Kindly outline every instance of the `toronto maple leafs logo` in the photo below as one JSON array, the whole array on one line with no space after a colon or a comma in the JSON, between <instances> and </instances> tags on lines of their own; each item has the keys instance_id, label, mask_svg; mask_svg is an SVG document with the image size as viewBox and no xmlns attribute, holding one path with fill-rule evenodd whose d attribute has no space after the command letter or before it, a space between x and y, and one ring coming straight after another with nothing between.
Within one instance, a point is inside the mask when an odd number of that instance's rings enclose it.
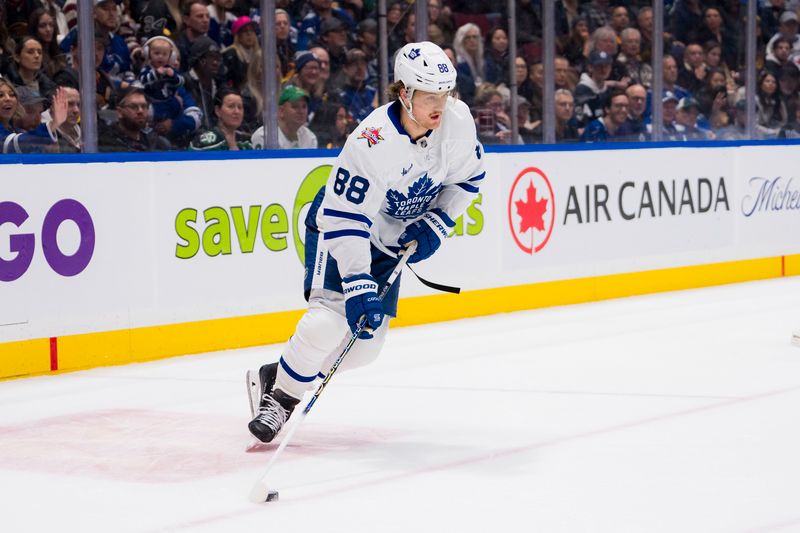
<instances>
[{"instance_id":1,"label":"toronto maple leafs logo","mask_svg":"<svg viewBox=\"0 0 800 533\"><path fill-rule=\"evenodd\" d=\"M434 184L433 180L426 173L415 182L408 189L407 194L391 189L386 193L387 205L386 211L389 216L404 221L416 218L420 216L427 211L429 206L433 200L438 195L442 188L442 184Z\"/></svg>"},{"instance_id":2,"label":"toronto maple leafs logo","mask_svg":"<svg viewBox=\"0 0 800 533\"><path fill-rule=\"evenodd\" d=\"M542 250L549 240L555 225L555 218L554 193L548 178L541 170L532 167L524 170L518 175L511 189L508 202L508 216L509 228L515 243L525 253L531 255Z\"/></svg>"},{"instance_id":3,"label":"toronto maple leafs logo","mask_svg":"<svg viewBox=\"0 0 800 533\"><path fill-rule=\"evenodd\" d=\"M408 57L411 61L415 59L421 55L421 49L419 48L414 48L408 53Z\"/></svg>"},{"instance_id":4,"label":"toronto maple leafs logo","mask_svg":"<svg viewBox=\"0 0 800 533\"><path fill-rule=\"evenodd\" d=\"M376 128L366 127L357 138L362 138L366 139L368 143L368 147L371 147L375 145L380 141L384 140L380 133L381 128Z\"/></svg>"}]
</instances>

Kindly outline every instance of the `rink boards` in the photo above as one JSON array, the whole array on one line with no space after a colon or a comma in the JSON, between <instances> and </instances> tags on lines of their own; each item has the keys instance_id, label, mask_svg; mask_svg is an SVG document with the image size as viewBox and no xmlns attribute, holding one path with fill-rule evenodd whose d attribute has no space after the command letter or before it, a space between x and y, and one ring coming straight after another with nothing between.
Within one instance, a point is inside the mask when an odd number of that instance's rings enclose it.
<instances>
[{"instance_id":1,"label":"rink boards","mask_svg":"<svg viewBox=\"0 0 800 533\"><path fill-rule=\"evenodd\" d=\"M45 373L286 341L304 307L302 291L303 218L314 195L326 179L336 159L326 150L239 154L160 154L123 162L113 156L25 157L0 162L0 377ZM478 198L458 221L452 236L432 259L415 267L419 274L433 281L463 287L462 295L446 295L427 289L405 272L397 326L641 294L800 274L800 183L797 144L697 144L648 148L631 145L612 150L589 150L584 146L554 151L495 150L483 155L487 173Z\"/></svg>"}]
</instances>

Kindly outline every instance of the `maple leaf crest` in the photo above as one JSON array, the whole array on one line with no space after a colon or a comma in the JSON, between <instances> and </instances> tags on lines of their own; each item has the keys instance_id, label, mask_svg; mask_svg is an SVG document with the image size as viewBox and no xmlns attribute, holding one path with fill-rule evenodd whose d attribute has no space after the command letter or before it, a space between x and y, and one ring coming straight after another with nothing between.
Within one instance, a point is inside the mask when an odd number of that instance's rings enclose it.
<instances>
[{"instance_id":1,"label":"maple leaf crest","mask_svg":"<svg viewBox=\"0 0 800 533\"><path fill-rule=\"evenodd\" d=\"M526 190L526 199L515 201L517 212L521 216L520 227L520 233L524 233L532 228L540 231L544 231L544 215L547 209L548 198L536 199L537 190L531 181L529 186Z\"/></svg>"},{"instance_id":2,"label":"maple leaf crest","mask_svg":"<svg viewBox=\"0 0 800 533\"><path fill-rule=\"evenodd\" d=\"M386 195L387 203L386 213L392 217L401 220L409 220L417 217L427 211L428 207L432 201L439 193L442 187L442 184L434 184L433 180L426 173L408 188L407 194L391 189L388 190Z\"/></svg>"}]
</instances>

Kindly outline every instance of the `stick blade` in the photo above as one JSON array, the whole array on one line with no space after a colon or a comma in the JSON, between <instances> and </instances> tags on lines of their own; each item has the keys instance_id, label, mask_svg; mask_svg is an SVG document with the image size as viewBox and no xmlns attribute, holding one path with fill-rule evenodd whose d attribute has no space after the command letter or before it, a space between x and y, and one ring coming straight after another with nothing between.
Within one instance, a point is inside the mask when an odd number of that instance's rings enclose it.
<instances>
[{"instance_id":1,"label":"stick blade","mask_svg":"<svg viewBox=\"0 0 800 533\"><path fill-rule=\"evenodd\" d=\"M250 501L254 503L262 503L276 501L278 500L278 492L270 490L262 479L253 485L249 497Z\"/></svg>"}]
</instances>

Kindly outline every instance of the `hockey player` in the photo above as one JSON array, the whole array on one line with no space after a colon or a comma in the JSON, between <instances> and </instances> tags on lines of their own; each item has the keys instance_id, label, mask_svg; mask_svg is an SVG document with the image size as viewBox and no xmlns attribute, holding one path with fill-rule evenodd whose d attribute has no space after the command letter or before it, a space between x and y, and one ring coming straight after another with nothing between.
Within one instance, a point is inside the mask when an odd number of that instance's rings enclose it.
<instances>
[{"instance_id":1,"label":"hockey player","mask_svg":"<svg viewBox=\"0 0 800 533\"><path fill-rule=\"evenodd\" d=\"M367 326L339 369L365 365L376 358L385 340L389 317L395 317L399 290L399 277L381 302L377 295L399 260L397 254L412 241L417 241L417 250L409 259L409 263L425 260L435 252L454 226L454 221L473 201L484 178L482 147L477 140L475 124L467 105L451 96L456 86L456 70L443 51L432 42L407 43L395 57L395 82L389 87L390 103L376 109L365 118L347 140L331 171L327 184L314 199L306 219L305 260L305 296L309 303L278 363L263 365L259 371L248 372L252 418L248 430L262 442L270 442L278 434L300 399L316 378L325 376L364 315Z\"/></svg>"}]
</instances>

